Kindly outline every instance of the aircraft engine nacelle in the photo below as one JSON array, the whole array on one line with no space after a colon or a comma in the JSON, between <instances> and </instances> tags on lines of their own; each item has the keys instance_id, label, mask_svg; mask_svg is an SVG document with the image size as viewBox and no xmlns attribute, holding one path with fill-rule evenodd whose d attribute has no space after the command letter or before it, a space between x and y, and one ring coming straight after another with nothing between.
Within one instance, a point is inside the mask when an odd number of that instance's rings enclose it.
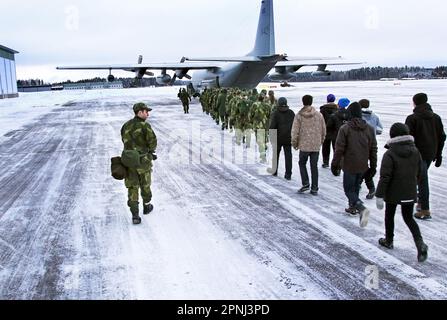
<instances>
[{"instance_id":1,"label":"aircraft engine nacelle","mask_svg":"<svg viewBox=\"0 0 447 320\"><path fill-rule=\"evenodd\" d=\"M269 75L269 78L273 81L288 81L294 79L296 76L295 71L293 67L276 67L275 69L275 73Z\"/></svg>"},{"instance_id":2,"label":"aircraft engine nacelle","mask_svg":"<svg viewBox=\"0 0 447 320\"><path fill-rule=\"evenodd\" d=\"M312 76L315 77L327 77L331 76L331 72L326 70L322 71L316 71L312 73Z\"/></svg>"},{"instance_id":3,"label":"aircraft engine nacelle","mask_svg":"<svg viewBox=\"0 0 447 320\"><path fill-rule=\"evenodd\" d=\"M282 73L281 73L276 72L270 75L269 74L269 78L273 81L288 81L295 78L295 73L290 72Z\"/></svg>"},{"instance_id":4,"label":"aircraft engine nacelle","mask_svg":"<svg viewBox=\"0 0 447 320\"><path fill-rule=\"evenodd\" d=\"M146 70L144 69L140 69L136 71L135 74L135 78L140 79L142 79L146 73Z\"/></svg>"},{"instance_id":5,"label":"aircraft engine nacelle","mask_svg":"<svg viewBox=\"0 0 447 320\"><path fill-rule=\"evenodd\" d=\"M111 73L107 78L108 82L114 82L115 80L115 75L114 77Z\"/></svg>"},{"instance_id":6,"label":"aircraft engine nacelle","mask_svg":"<svg viewBox=\"0 0 447 320\"><path fill-rule=\"evenodd\" d=\"M168 74L163 74L161 75L156 77L156 82L160 85L166 85L170 83L172 79L172 77Z\"/></svg>"},{"instance_id":7,"label":"aircraft engine nacelle","mask_svg":"<svg viewBox=\"0 0 447 320\"><path fill-rule=\"evenodd\" d=\"M186 75L187 77L187 70L180 69L182 70L177 70L175 71L176 77L176 78L181 79L183 79Z\"/></svg>"}]
</instances>

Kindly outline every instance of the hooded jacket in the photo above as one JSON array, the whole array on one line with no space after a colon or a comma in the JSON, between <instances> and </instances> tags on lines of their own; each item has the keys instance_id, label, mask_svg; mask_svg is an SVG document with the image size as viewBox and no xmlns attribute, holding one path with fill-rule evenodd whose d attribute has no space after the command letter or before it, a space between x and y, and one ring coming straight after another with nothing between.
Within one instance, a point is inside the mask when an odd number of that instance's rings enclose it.
<instances>
[{"instance_id":1,"label":"hooded jacket","mask_svg":"<svg viewBox=\"0 0 447 320\"><path fill-rule=\"evenodd\" d=\"M301 110L295 117L292 129L292 143L293 147L305 152L319 152L322 144L323 144L326 136L326 127L323 115L317 111L313 106L304 106Z\"/></svg>"},{"instance_id":2,"label":"hooded jacket","mask_svg":"<svg viewBox=\"0 0 447 320\"><path fill-rule=\"evenodd\" d=\"M327 124L331 116L338 111L338 105L334 103L329 103L320 107L320 111L324 118L325 122L325 124Z\"/></svg>"},{"instance_id":3,"label":"hooded jacket","mask_svg":"<svg viewBox=\"0 0 447 320\"><path fill-rule=\"evenodd\" d=\"M277 141L275 138L275 134L271 131L271 139L274 145L276 140L278 145L286 145L291 146L291 133L293 122L294 122L295 114L288 106L278 106L276 111L272 114L270 124L270 130L277 130L276 135Z\"/></svg>"},{"instance_id":4,"label":"hooded jacket","mask_svg":"<svg viewBox=\"0 0 447 320\"><path fill-rule=\"evenodd\" d=\"M373 128L376 135L381 135L383 131L383 127L379 118L373 111L369 110L362 110L362 118Z\"/></svg>"},{"instance_id":5,"label":"hooded jacket","mask_svg":"<svg viewBox=\"0 0 447 320\"><path fill-rule=\"evenodd\" d=\"M327 124L327 132L326 139L335 140L337 139L337 136L340 129L344 124L348 122L351 118L350 112L346 109L340 109L332 115L330 117Z\"/></svg>"},{"instance_id":6,"label":"hooded jacket","mask_svg":"<svg viewBox=\"0 0 447 320\"><path fill-rule=\"evenodd\" d=\"M354 118L346 124L341 127L337 138L334 156L332 166L336 168L341 168L345 172L351 174L364 174L369 168L376 169L377 167L377 140L372 128L363 120L359 118Z\"/></svg>"},{"instance_id":7,"label":"hooded jacket","mask_svg":"<svg viewBox=\"0 0 447 320\"><path fill-rule=\"evenodd\" d=\"M376 193L376 197L384 199L386 203L395 204L415 203L417 200L417 190L418 178L420 174L421 155L416 147L412 136L407 135L397 137L390 140L387 144L389 150L384 154L381 166L380 175L380 179Z\"/></svg>"},{"instance_id":8,"label":"hooded jacket","mask_svg":"<svg viewBox=\"0 0 447 320\"><path fill-rule=\"evenodd\" d=\"M442 121L440 117L432 111L430 104L427 103L416 106L412 115L408 116L406 120L406 123L410 130L410 134L414 137L416 146L421 154L423 160L431 162L442 157L442 153L446 138Z\"/></svg>"}]
</instances>

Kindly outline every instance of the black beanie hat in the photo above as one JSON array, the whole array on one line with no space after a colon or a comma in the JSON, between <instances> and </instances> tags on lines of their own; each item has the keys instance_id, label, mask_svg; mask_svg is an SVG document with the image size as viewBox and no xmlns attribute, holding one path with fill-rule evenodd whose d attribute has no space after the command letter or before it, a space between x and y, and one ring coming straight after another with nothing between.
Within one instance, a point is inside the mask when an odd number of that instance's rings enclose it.
<instances>
[{"instance_id":1,"label":"black beanie hat","mask_svg":"<svg viewBox=\"0 0 447 320\"><path fill-rule=\"evenodd\" d=\"M362 109L359 103L358 102L354 102L348 107L348 111L349 111L353 119L354 118L362 118Z\"/></svg>"},{"instance_id":2,"label":"black beanie hat","mask_svg":"<svg viewBox=\"0 0 447 320\"><path fill-rule=\"evenodd\" d=\"M416 106L424 104L428 102L428 96L424 93L417 93L413 98L413 102L414 102Z\"/></svg>"},{"instance_id":3,"label":"black beanie hat","mask_svg":"<svg viewBox=\"0 0 447 320\"><path fill-rule=\"evenodd\" d=\"M362 108L367 109L370 107L370 101L366 99L363 99L359 101L359 105L360 104Z\"/></svg>"},{"instance_id":4,"label":"black beanie hat","mask_svg":"<svg viewBox=\"0 0 447 320\"><path fill-rule=\"evenodd\" d=\"M305 106L311 106L313 103L313 97L309 95L305 95L302 99L304 107Z\"/></svg>"},{"instance_id":5,"label":"black beanie hat","mask_svg":"<svg viewBox=\"0 0 447 320\"><path fill-rule=\"evenodd\" d=\"M278 105L279 107L283 107L287 106L288 101L287 100L286 98L282 97L278 99Z\"/></svg>"},{"instance_id":6,"label":"black beanie hat","mask_svg":"<svg viewBox=\"0 0 447 320\"><path fill-rule=\"evenodd\" d=\"M390 130L390 137L393 138L400 136L410 135L410 131L407 125L402 123L396 123L394 124L393 124Z\"/></svg>"}]
</instances>

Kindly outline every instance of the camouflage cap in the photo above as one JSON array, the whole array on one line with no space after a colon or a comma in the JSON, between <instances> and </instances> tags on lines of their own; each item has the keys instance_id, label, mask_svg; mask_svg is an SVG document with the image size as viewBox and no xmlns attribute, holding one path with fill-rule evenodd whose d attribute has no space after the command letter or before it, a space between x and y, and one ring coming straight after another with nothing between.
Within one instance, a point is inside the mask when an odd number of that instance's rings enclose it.
<instances>
[{"instance_id":1,"label":"camouflage cap","mask_svg":"<svg viewBox=\"0 0 447 320\"><path fill-rule=\"evenodd\" d=\"M153 110L144 103L140 102L141 103L136 103L133 107L133 109L136 114L140 111L147 110L147 111L151 111Z\"/></svg>"}]
</instances>

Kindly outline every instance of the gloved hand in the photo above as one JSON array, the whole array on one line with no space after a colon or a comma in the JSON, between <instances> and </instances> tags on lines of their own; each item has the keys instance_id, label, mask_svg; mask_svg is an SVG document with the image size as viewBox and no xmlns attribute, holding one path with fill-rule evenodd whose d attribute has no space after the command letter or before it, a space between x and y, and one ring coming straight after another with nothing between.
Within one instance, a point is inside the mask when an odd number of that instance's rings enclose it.
<instances>
[{"instance_id":1,"label":"gloved hand","mask_svg":"<svg viewBox=\"0 0 447 320\"><path fill-rule=\"evenodd\" d=\"M374 178L377 173L377 169L375 168L370 168L369 171L369 176L371 179Z\"/></svg>"},{"instance_id":2,"label":"gloved hand","mask_svg":"<svg viewBox=\"0 0 447 320\"><path fill-rule=\"evenodd\" d=\"M337 177L340 176L341 172L341 169L338 167L334 165L331 165L331 171L333 175Z\"/></svg>"},{"instance_id":3,"label":"gloved hand","mask_svg":"<svg viewBox=\"0 0 447 320\"><path fill-rule=\"evenodd\" d=\"M435 160L436 164L435 162L435 167L439 168L440 166L441 168L442 162L442 156L440 156Z\"/></svg>"},{"instance_id":4,"label":"gloved hand","mask_svg":"<svg viewBox=\"0 0 447 320\"><path fill-rule=\"evenodd\" d=\"M159 158L158 157L156 153L152 153L152 160L155 161Z\"/></svg>"},{"instance_id":5,"label":"gloved hand","mask_svg":"<svg viewBox=\"0 0 447 320\"><path fill-rule=\"evenodd\" d=\"M384 199L380 198L376 198L376 205L378 210L383 210L384 208Z\"/></svg>"}]
</instances>

